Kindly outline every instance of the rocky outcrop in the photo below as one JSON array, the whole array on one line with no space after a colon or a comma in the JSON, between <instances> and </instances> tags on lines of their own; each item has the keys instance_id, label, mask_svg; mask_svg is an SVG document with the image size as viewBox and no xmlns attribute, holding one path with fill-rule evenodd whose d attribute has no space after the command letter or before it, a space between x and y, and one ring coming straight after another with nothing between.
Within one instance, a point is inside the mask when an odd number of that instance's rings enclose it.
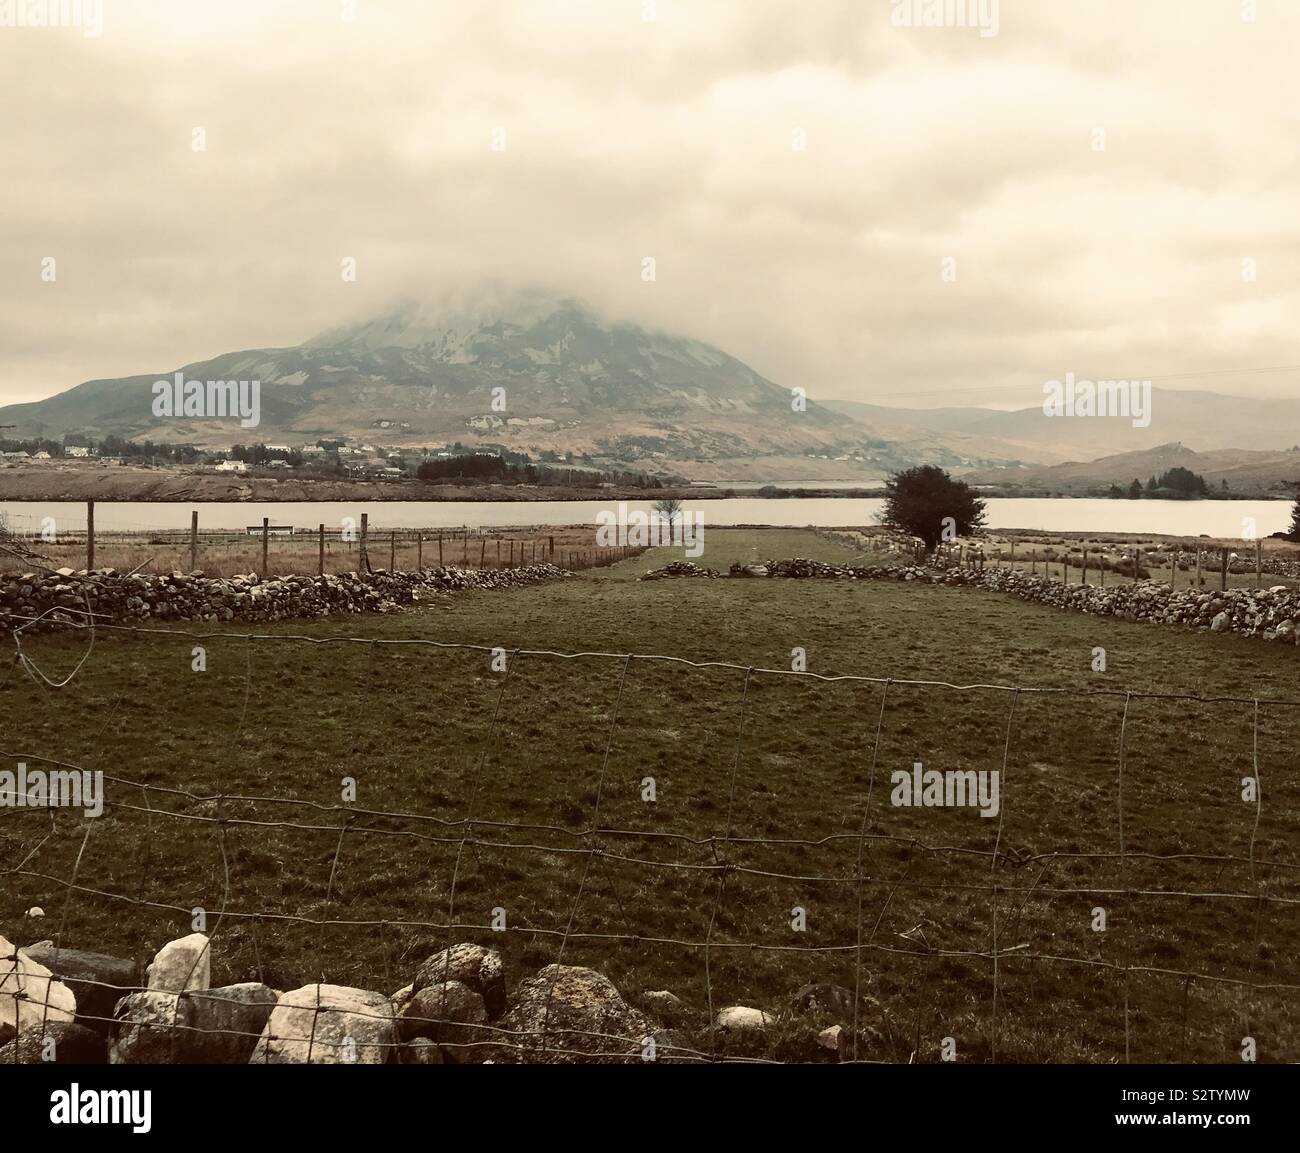
<instances>
[{"instance_id":1,"label":"rocky outcrop","mask_svg":"<svg viewBox=\"0 0 1300 1153\"><path fill-rule=\"evenodd\" d=\"M200 572L163 575L121 573L109 568L78 572L65 568L49 573L0 574L0 628L12 627L49 612L48 623L83 620L88 607L100 620L117 622L218 621L261 622L369 612L389 612L442 592L470 589L491 589L532 585L572 575L552 564L540 564L514 569L477 569L445 567L420 571L261 578L254 574L212 579Z\"/></svg>"},{"instance_id":2,"label":"rocky outcrop","mask_svg":"<svg viewBox=\"0 0 1300 1153\"><path fill-rule=\"evenodd\" d=\"M403 1041L413 1043L418 1037L430 1040L439 1046L442 1057L454 1063L471 1063L490 1048L490 1031L484 1028L488 1021L488 1014L482 997L460 981L452 980L426 986L413 994L400 1009L397 1022L398 1035Z\"/></svg>"},{"instance_id":3,"label":"rocky outcrop","mask_svg":"<svg viewBox=\"0 0 1300 1153\"><path fill-rule=\"evenodd\" d=\"M25 948L24 952L34 961L48 968L52 974L67 986L75 998L77 1023L102 1033L106 1032L113 1017L115 1007L122 997L141 988L139 968L133 961L104 954L56 947L52 942L43 941Z\"/></svg>"},{"instance_id":4,"label":"rocky outcrop","mask_svg":"<svg viewBox=\"0 0 1300 1153\"><path fill-rule=\"evenodd\" d=\"M626 1003L609 979L589 968L553 964L521 982L507 1011L496 1024L504 1032L499 1059L532 1063L617 1062L642 1060L645 1039L657 1031L653 1022Z\"/></svg>"},{"instance_id":5,"label":"rocky outcrop","mask_svg":"<svg viewBox=\"0 0 1300 1153\"><path fill-rule=\"evenodd\" d=\"M312 984L281 995L255 1045L249 1062L255 1064L384 1064L392 1058L397 1041L393 1005L388 997L368 990L325 984Z\"/></svg>"},{"instance_id":6,"label":"rocky outcrop","mask_svg":"<svg viewBox=\"0 0 1300 1153\"><path fill-rule=\"evenodd\" d=\"M462 983L482 998L488 1017L494 1019L504 1011L507 999L504 972L501 956L497 950L470 943L460 943L431 956L419 967L411 990L416 993L428 986L448 981Z\"/></svg>"},{"instance_id":7,"label":"rocky outcrop","mask_svg":"<svg viewBox=\"0 0 1300 1153\"><path fill-rule=\"evenodd\" d=\"M31 957L26 950L17 948L4 937L0 937L0 1043L9 1041L30 1027L56 1022L70 1023L74 1021L77 1008L75 996L65 984L56 980L50 970Z\"/></svg>"},{"instance_id":8,"label":"rocky outcrop","mask_svg":"<svg viewBox=\"0 0 1300 1153\"><path fill-rule=\"evenodd\" d=\"M63 1021L51 1021L43 1026L38 1024L24 1029L17 1037L0 1047L0 1067L16 1064L103 1065L106 1059L104 1036L80 1025Z\"/></svg>"},{"instance_id":9,"label":"rocky outcrop","mask_svg":"<svg viewBox=\"0 0 1300 1153\"><path fill-rule=\"evenodd\" d=\"M278 1001L278 994L264 984L249 982L215 988L188 994L186 998L190 1004L190 1029L186 1031L181 1049L181 1059L188 1063L202 1064L247 1063Z\"/></svg>"}]
</instances>

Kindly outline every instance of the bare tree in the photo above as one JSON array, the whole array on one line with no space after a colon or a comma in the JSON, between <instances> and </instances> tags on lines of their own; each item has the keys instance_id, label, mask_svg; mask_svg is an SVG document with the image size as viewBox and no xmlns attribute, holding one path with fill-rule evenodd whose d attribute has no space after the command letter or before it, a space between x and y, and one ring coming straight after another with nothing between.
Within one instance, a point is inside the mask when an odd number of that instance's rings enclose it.
<instances>
[{"instance_id":1,"label":"bare tree","mask_svg":"<svg viewBox=\"0 0 1300 1153\"><path fill-rule=\"evenodd\" d=\"M676 498L662 498L654 504L654 511L670 526L681 516L683 509L683 504L681 500Z\"/></svg>"}]
</instances>

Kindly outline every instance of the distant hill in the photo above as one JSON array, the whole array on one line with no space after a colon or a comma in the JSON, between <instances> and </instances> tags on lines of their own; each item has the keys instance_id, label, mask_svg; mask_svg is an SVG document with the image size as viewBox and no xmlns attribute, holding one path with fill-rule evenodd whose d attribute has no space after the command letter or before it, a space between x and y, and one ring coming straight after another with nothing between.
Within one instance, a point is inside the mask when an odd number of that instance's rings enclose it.
<instances>
[{"instance_id":1,"label":"distant hill","mask_svg":"<svg viewBox=\"0 0 1300 1153\"><path fill-rule=\"evenodd\" d=\"M827 400L826 406L872 424L887 434L897 434L900 429L940 434L947 438L969 437L989 448L990 454L1045 464L1091 460L1121 452L1153 449L1176 442L1200 451L1235 448L1284 450L1300 444L1300 399L1260 399L1209 392L1152 388L1150 426L1138 429L1127 419L1111 417L1047 417L1040 405L1008 412L962 406L932 409L894 408Z\"/></svg>"},{"instance_id":2,"label":"distant hill","mask_svg":"<svg viewBox=\"0 0 1300 1153\"><path fill-rule=\"evenodd\" d=\"M1177 442L1149 449L1109 455L1090 462L1070 462L1051 466L981 469L969 473L963 478L972 483L1076 495L1094 493L1115 484L1125 489L1136 478L1145 485L1149 477L1159 476L1173 467L1183 467L1203 477L1212 492L1221 492L1225 480L1230 494L1291 496L1300 477L1300 448L1285 451L1228 449L1197 452Z\"/></svg>"}]
</instances>

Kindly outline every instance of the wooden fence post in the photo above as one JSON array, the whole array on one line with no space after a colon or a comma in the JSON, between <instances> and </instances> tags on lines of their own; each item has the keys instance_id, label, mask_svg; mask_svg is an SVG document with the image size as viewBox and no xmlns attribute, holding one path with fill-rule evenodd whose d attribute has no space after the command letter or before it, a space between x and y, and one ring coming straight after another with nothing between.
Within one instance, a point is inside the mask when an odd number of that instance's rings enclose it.
<instances>
[{"instance_id":1,"label":"wooden fence post","mask_svg":"<svg viewBox=\"0 0 1300 1153\"><path fill-rule=\"evenodd\" d=\"M417 571L423 572L422 556L423 536L422 531L417 534Z\"/></svg>"},{"instance_id":2,"label":"wooden fence post","mask_svg":"<svg viewBox=\"0 0 1300 1153\"><path fill-rule=\"evenodd\" d=\"M359 548L359 571L365 573L370 571L367 548L368 540L368 513L362 512Z\"/></svg>"},{"instance_id":3,"label":"wooden fence post","mask_svg":"<svg viewBox=\"0 0 1300 1153\"><path fill-rule=\"evenodd\" d=\"M269 575L268 547L269 545L269 518L264 516L262 526L262 575L265 580Z\"/></svg>"},{"instance_id":4,"label":"wooden fence post","mask_svg":"<svg viewBox=\"0 0 1300 1153\"><path fill-rule=\"evenodd\" d=\"M318 527L318 569L319 575L324 575L325 569L325 526L321 522Z\"/></svg>"},{"instance_id":5,"label":"wooden fence post","mask_svg":"<svg viewBox=\"0 0 1300 1153\"><path fill-rule=\"evenodd\" d=\"M94 501L90 499L87 503L87 570L93 570L95 563L95 536L94 513Z\"/></svg>"},{"instance_id":6,"label":"wooden fence post","mask_svg":"<svg viewBox=\"0 0 1300 1153\"><path fill-rule=\"evenodd\" d=\"M1081 584L1086 585L1087 583L1087 567L1088 551L1085 547L1082 552L1082 557Z\"/></svg>"},{"instance_id":7,"label":"wooden fence post","mask_svg":"<svg viewBox=\"0 0 1300 1153\"><path fill-rule=\"evenodd\" d=\"M1262 539L1256 539L1256 588L1262 587Z\"/></svg>"},{"instance_id":8,"label":"wooden fence post","mask_svg":"<svg viewBox=\"0 0 1300 1153\"><path fill-rule=\"evenodd\" d=\"M438 546L439 568L444 568L443 549L443 536L440 532L438 535Z\"/></svg>"},{"instance_id":9,"label":"wooden fence post","mask_svg":"<svg viewBox=\"0 0 1300 1153\"><path fill-rule=\"evenodd\" d=\"M1134 583L1137 583L1139 579L1139 573L1141 561L1141 550L1136 547L1133 551L1133 565L1134 569L1133 578Z\"/></svg>"},{"instance_id":10,"label":"wooden fence post","mask_svg":"<svg viewBox=\"0 0 1300 1153\"><path fill-rule=\"evenodd\" d=\"M482 539L479 567L481 569L485 567L486 543L486 538L485 535Z\"/></svg>"},{"instance_id":11,"label":"wooden fence post","mask_svg":"<svg viewBox=\"0 0 1300 1153\"><path fill-rule=\"evenodd\" d=\"M1202 586L1201 565L1201 548L1198 543L1196 548L1195 567L1195 584L1198 590Z\"/></svg>"},{"instance_id":12,"label":"wooden fence post","mask_svg":"<svg viewBox=\"0 0 1300 1153\"><path fill-rule=\"evenodd\" d=\"M191 520L190 548L191 560L190 571L197 571L197 566L198 529L199 517L198 510L193 510Z\"/></svg>"},{"instance_id":13,"label":"wooden fence post","mask_svg":"<svg viewBox=\"0 0 1300 1153\"><path fill-rule=\"evenodd\" d=\"M1228 583L1229 556L1227 547L1221 548L1221 590L1226 590Z\"/></svg>"},{"instance_id":14,"label":"wooden fence post","mask_svg":"<svg viewBox=\"0 0 1300 1153\"><path fill-rule=\"evenodd\" d=\"M396 571L395 558L395 542L396 536L395 531L390 531L390 562L389 571L392 572Z\"/></svg>"}]
</instances>

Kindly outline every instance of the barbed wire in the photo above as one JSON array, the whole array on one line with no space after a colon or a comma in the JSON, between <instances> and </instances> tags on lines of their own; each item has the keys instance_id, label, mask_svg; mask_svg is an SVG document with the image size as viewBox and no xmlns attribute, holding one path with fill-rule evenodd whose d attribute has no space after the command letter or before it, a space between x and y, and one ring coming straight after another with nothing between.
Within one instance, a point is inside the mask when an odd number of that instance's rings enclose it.
<instances>
[{"instance_id":1,"label":"barbed wire","mask_svg":"<svg viewBox=\"0 0 1300 1153\"><path fill-rule=\"evenodd\" d=\"M710 1023L716 1019L713 956L717 951L846 958L855 966L850 1060L858 1061L863 954L989 963L991 974L988 1032L990 1058L998 1060L999 1010L1008 966L1045 965L1112 973L1123 990L1124 1060L1132 1059L1130 980L1135 974L1183 982L1184 1007L1191 983L1236 990L1247 1016L1246 994L1300 994L1300 982L1262 979L1259 963L1266 911L1300 907L1300 897L1266 891L1262 869L1298 870L1300 863L1259 857L1256 851L1263 811L1259 745L1260 718L1265 708L1300 704L1287 698L1123 689L949 681L773 669L724 660L695 660L671 654L515 648L506 651L503 675L470 778L468 802L462 816L315 801L307 797L205 792L132 778L35 751L0 746L0 756L73 772L98 771L122 793L139 792L143 802L103 797L104 808L214 833L221 862L221 901L208 937L208 956L222 926L240 923L255 929L268 923L354 930L418 930L443 934L449 949L458 933L487 937L497 931L557 943L556 966L576 942L699 951ZM1028 853L1004 844L1005 807L1000 807L992 848L939 843L875 829L874 795L887 700L899 688L1011 694L1002 743L1001 773L1009 772L1018 704L1032 696L1122 699L1115 801L1118 844L1115 850L1060 848ZM814 687L848 682L881 687L862 815L857 830L811 837L746 835L736 829L736 795L751 685L757 677L793 677ZM656 662L670 667L743 672L723 826L712 834L629 828L601 822L602 797L632 662ZM1125 824L1125 747L1131 704L1139 700L1251 706L1255 808L1247 853L1134 851L1127 843ZM512 671L520 660L620 662L590 818L582 828L480 815L477 807ZM1031 899L1075 896L1109 898L1120 904L1140 898L1253 904L1255 959L1244 975L1141 962L1121 935L1117 957L1084 956L1013 942ZM353 838L400 838L455 849L445 918L330 916L344 842ZM457 917L457 890L464 853L481 849L581 859L578 884L567 914L555 925L492 925ZM605 931L580 927L578 917L589 882L600 861L715 878L704 935ZM853 886L855 931L850 941L820 944L724 939L715 932L730 877L748 877L810 885ZM319 915L241 906L234 898L226 831L236 828L336 835ZM125 632L147 638L244 642L244 698L228 742L232 749L246 723L255 682L254 649L262 644L367 645L370 656L392 647L498 654L500 646L416 638L196 630L113 623L98 619L88 607L57 620L46 614L24 620L80 630ZM990 934L987 947L946 948L899 933L900 944L877 940L878 930L898 891L990 894ZM562 1026L551 1021L552 981L537 1030L512 1030L433 1016L428 1021L460 1030L488 1032L494 1038L450 1046L454 1049L512 1050L516 1056L628 1060L628 1038ZM80 873L93 822L89 822L68 877L33 867L54 831L49 833L1 874L53 886L65 894L54 948L61 948L74 896L189 918L193 910L177 903L82 883ZM1156 887L1131 883L1128 869L1136 862L1246 868L1251 891L1219 887ZM826 849L856 847L856 864L848 871L788 871L731 859L726 850L740 847ZM1048 871L1070 861L1117 862L1119 884L1044 884ZM912 876L915 860L951 857L988 862L986 882ZM670 1040L657 1048L664 1059L688 1061L762 1061L718 1051L719 1033L713 1029L709 1052ZM667 860L609 847L618 841L681 846L709 853L710 861ZM62 681L39 675L15 634L16 660L46 697L67 688L90 654ZM329 815L333 821L240 815L229 810L238 805ZM894 877L869 867L874 849L887 846L905 855ZM616 1046L576 1053L561 1041L578 1037ZM872 889L885 894L868 931L866 893ZM1039 869L1028 884L1009 883L1006 870ZM173 1042L187 1031L216 1032L184 1024L177 1001ZM184 811L174 805L215 805L215 814ZM6 822L38 810L0 809ZM385 829L369 822L385 821L417 826ZM307 1047L337 1044L314 1034ZM124 699L119 690L102 733ZM314 1014L335 1010L318 1003Z\"/></svg>"}]
</instances>

